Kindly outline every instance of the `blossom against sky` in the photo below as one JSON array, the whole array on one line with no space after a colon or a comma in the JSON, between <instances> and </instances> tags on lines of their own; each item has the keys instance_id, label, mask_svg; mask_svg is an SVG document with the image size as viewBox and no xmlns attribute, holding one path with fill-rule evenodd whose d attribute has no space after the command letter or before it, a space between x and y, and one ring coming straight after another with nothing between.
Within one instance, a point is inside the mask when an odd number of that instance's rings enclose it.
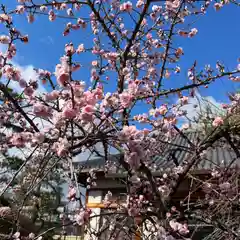
<instances>
[{"instance_id":1,"label":"blossom against sky","mask_svg":"<svg viewBox=\"0 0 240 240\"><path fill-rule=\"evenodd\" d=\"M184 55L179 64L183 72L177 76L171 77L165 84L166 88L181 86L186 83L188 69L196 59L199 68L203 68L206 64L211 64L214 68L217 60L222 61L225 65L231 69L236 68L237 64L237 60L239 56L238 47L240 40L240 35L238 7L232 5L228 5L216 12L214 8L209 9L206 16L200 16L196 22L192 23L191 27L196 27L198 31L197 35L193 38L177 38L177 44L184 49ZM26 45L19 42L17 44L18 53L16 58L17 64L26 68L29 65L39 68L45 69L54 72L56 64L59 64L59 58L63 55L65 43L73 42L76 46L82 43L87 46L91 46L93 41L88 27L85 32L81 31L71 32L68 36L64 37L62 35L65 24L70 21L67 19L62 19L49 23L48 17L44 15L36 15L34 24L28 24L27 19L21 16L14 17L15 25L24 33L29 34L29 44ZM203 96L212 96L216 101L220 102L227 101L226 92L235 90L237 85L226 79L222 79L210 85L208 89L201 90L200 94ZM90 84L90 78L91 62L95 60L91 54L83 54L79 61L82 67L76 76L76 79L85 81ZM14 9L18 1L1 0L9 9ZM104 88L108 91L112 91L116 83L115 79L110 79L108 85ZM78 16L84 17L88 17L88 13L84 11L80 10ZM0 35L4 32L1 25L0 27ZM139 110L143 107L139 105Z\"/></svg>"}]
</instances>

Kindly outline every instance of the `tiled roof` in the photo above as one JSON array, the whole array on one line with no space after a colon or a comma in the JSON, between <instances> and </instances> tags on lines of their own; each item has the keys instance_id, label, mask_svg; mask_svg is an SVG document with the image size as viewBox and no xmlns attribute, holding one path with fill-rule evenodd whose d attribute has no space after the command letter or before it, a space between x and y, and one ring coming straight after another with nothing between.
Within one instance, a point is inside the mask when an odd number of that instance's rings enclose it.
<instances>
[{"instance_id":1,"label":"tiled roof","mask_svg":"<svg viewBox=\"0 0 240 240\"><path fill-rule=\"evenodd\" d=\"M165 149L162 154L154 157L155 164L160 168L173 167L175 166L172 155L174 154L175 160L176 158L179 165L190 158L193 152L190 145L186 139L179 135L178 135L172 139L171 142L165 145ZM213 147L208 149L197 166L195 166L195 169L211 169L217 167L227 167L230 162L236 158L234 151L223 141L218 141ZM204 136L199 132L190 132L185 134L189 140L189 141L198 143L202 140ZM240 166L240 161L234 163L236 167L236 165Z\"/></svg>"},{"instance_id":2,"label":"tiled roof","mask_svg":"<svg viewBox=\"0 0 240 240\"><path fill-rule=\"evenodd\" d=\"M94 168L96 170L100 170L98 171L104 170L105 166L105 162L106 162L105 158L101 157L98 157L90 160L79 162L75 162L75 166L79 167L83 173L84 172L89 171L89 170ZM114 155L110 155L107 160L112 163L115 163L117 165L120 154L116 154Z\"/></svg>"},{"instance_id":3,"label":"tiled roof","mask_svg":"<svg viewBox=\"0 0 240 240\"><path fill-rule=\"evenodd\" d=\"M162 169L171 168L176 166L176 160L174 163L174 159L177 159L177 164L182 165L180 164L189 159L192 153L191 147L189 143L185 138L180 135L176 135L170 142L161 143L161 154L157 155L153 157L153 162L154 168L156 172ZM236 156L232 149L224 142L218 141L213 148L209 148L206 153L201 159L201 160L195 168L195 169L200 170L204 169L207 170L212 169L216 167L227 167L236 157ZM97 171L103 171L105 167L105 158L97 158L95 159L77 163L82 172L88 172L89 170L94 168ZM204 136L199 132L189 132L185 134L191 142L199 142ZM114 163L116 167L115 172L121 173L124 171L118 167L118 159L121 155L111 155L108 157L108 161ZM231 166L240 167L240 160L233 162L235 163Z\"/></svg>"}]
</instances>

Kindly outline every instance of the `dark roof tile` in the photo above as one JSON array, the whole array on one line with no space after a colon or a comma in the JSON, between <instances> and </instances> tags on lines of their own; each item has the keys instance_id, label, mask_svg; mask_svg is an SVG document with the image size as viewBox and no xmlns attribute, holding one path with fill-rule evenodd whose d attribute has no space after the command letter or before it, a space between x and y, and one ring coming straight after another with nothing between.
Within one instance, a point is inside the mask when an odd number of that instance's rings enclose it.
<instances>
[{"instance_id":1,"label":"dark roof tile","mask_svg":"<svg viewBox=\"0 0 240 240\"><path fill-rule=\"evenodd\" d=\"M192 151L191 147L189 143L185 138L180 135L176 135L170 142L163 143L159 143L159 147L162 153L158 155L153 157L153 163L156 167L156 171L159 171L161 169L171 168L176 166L174 162L172 157L173 153L179 164L182 164L183 162L188 160ZM194 168L199 170L206 169L212 169L216 167L227 167L230 162L236 157L234 152L227 146L223 147L220 145L215 147L208 149L205 155L202 159ZM97 171L103 171L105 167L105 158L96 158L96 159L75 163L80 168L82 172L86 172L93 168ZM199 142L204 136L199 132L189 132L185 134L191 142ZM116 172L123 172L123 170L118 167L118 160L121 155L110 155L107 161L115 163L116 168ZM234 165L240 166L239 159Z\"/></svg>"}]
</instances>

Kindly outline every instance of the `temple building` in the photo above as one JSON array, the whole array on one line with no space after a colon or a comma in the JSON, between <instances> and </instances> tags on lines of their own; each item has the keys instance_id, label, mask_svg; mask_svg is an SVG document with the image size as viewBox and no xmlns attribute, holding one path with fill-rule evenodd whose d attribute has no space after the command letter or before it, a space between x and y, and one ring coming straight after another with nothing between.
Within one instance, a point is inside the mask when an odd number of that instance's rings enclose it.
<instances>
[{"instance_id":1,"label":"temple building","mask_svg":"<svg viewBox=\"0 0 240 240\"><path fill-rule=\"evenodd\" d=\"M118 161L121 155L110 155L107 159L108 164L106 164L106 159L101 157L83 162L74 163L79 170L78 179L79 183L85 186L88 186L87 179L91 171L94 171L96 175L96 185L86 189L86 206L92 210L93 214L99 215L116 209L125 202L127 189L126 188L126 173L119 164ZM161 145L162 151L161 155L154 157L153 162L152 174L156 177L161 177L163 172L168 172L168 170L187 161L191 152L191 147L188 141L200 141L202 135L198 132L191 132L187 134L187 139L180 135L175 136L170 142ZM222 169L230 166L235 168L239 166L240 161L232 163L236 157L235 153L231 149L225 142L219 142L217 144L207 150L199 163L192 169L191 173L201 179L208 179L211 175L212 169ZM180 201L182 201L186 198L197 183L192 181L188 178L183 181L179 187L177 192L173 197L175 206L179 206ZM207 224L199 225L193 222L189 227L196 230L192 238L194 240L199 240L213 231L212 226ZM106 213L106 216L93 218L90 223L92 228L99 232L104 222L109 220ZM190 202L192 203L204 198L205 194L202 188L198 187L196 191L192 191ZM111 191L112 195L111 204L106 206L104 203L104 197L109 191ZM136 229L132 229L132 239L143 239ZM114 239L129 239L129 237L120 234ZM106 237L107 231L103 232L99 239L108 239ZM106 167L110 164L110 168ZM130 221L128 224L131 225Z\"/></svg>"}]
</instances>

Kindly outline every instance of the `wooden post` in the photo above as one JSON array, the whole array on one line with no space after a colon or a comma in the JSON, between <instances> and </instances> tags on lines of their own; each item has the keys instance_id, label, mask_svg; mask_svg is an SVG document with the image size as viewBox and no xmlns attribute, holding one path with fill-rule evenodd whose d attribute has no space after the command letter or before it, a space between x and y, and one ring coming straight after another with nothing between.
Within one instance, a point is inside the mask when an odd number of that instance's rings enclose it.
<instances>
[{"instance_id":1,"label":"wooden post","mask_svg":"<svg viewBox=\"0 0 240 240\"><path fill-rule=\"evenodd\" d=\"M99 215L101 211L101 207L100 207L102 203L102 191L100 190L88 190L86 194L86 207L87 207L91 209L93 214ZM100 217L95 217L90 220L90 226L94 231L98 231L99 225L99 223ZM89 236L87 235L83 237L85 238L83 239L89 239Z\"/></svg>"},{"instance_id":2,"label":"wooden post","mask_svg":"<svg viewBox=\"0 0 240 240\"><path fill-rule=\"evenodd\" d=\"M135 234L135 240L141 240L141 233L137 228L137 230ZM141 218L140 217L136 217L135 220L138 227L139 229L140 226L139 225L141 222Z\"/></svg>"}]
</instances>

